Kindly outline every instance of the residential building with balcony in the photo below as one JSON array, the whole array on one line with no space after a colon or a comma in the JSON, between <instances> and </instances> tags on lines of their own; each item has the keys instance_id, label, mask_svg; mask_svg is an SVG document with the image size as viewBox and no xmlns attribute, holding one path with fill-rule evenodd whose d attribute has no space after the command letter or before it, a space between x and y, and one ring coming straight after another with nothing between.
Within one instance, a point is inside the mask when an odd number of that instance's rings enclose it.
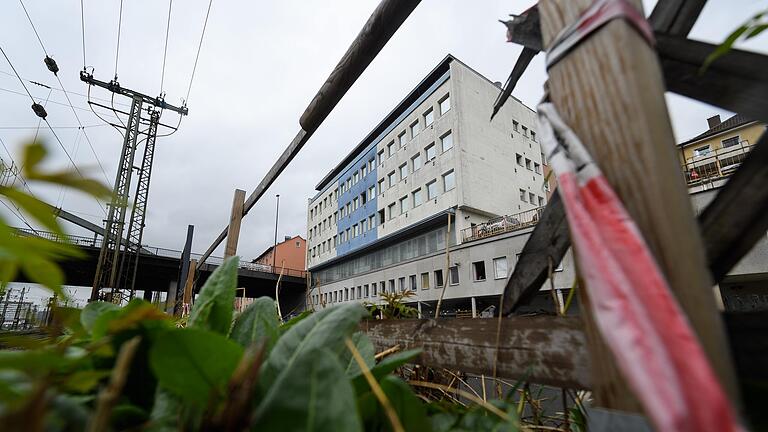
<instances>
[{"instance_id":1,"label":"residential building with balcony","mask_svg":"<svg viewBox=\"0 0 768 432\"><path fill-rule=\"evenodd\" d=\"M457 308L477 309L477 299L498 296L523 244L509 239L526 230L547 202L548 191L544 181L545 166L537 136L535 112L514 98L510 99L494 119L489 121L493 104L500 91L498 86L449 54L318 183L316 195L308 201L307 266L313 277L310 299L315 307L349 301L380 302L380 293L409 290L416 292L413 302L420 307L434 305L446 280L446 305L456 300ZM450 265L446 266L446 245L450 250Z\"/></svg>"},{"instance_id":2,"label":"residential building with balcony","mask_svg":"<svg viewBox=\"0 0 768 432\"><path fill-rule=\"evenodd\" d=\"M678 152L682 169L689 187L699 190L719 185L731 174L737 169L747 154L753 147L762 133L766 130L766 125L737 114L721 122L719 114L707 119L708 129L694 137L678 144Z\"/></svg>"}]
</instances>

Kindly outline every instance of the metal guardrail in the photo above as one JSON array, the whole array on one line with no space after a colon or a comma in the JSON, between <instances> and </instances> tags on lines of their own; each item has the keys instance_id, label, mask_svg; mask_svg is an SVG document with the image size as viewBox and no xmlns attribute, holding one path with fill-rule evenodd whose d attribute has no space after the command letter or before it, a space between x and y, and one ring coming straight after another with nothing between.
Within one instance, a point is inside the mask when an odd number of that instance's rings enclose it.
<instances>
[{"instance_id":1,"label":"metal guardrail","mask_svg":"<svg viewBox=\"0 0 768 432\"><path fill-rule=\"evenodd\" d=\"M70 244L82 247L89 247L100 248L102 244L102 238L98 237L88 237L73 235L61 235L50 232L38 230L33 230L25 228L16 228L17 235L33 236L57 242ZM282 267L244 261L240 261L239 268L254 271L269 273L280 274ZM181 259L182 251L150 246L143 246L142 249L155 256L170 258ZM283 276L288 276L306 278L306 271L302 270L285 268L283 271ZM221 265L225 259L221 257L210 256L205 263L215 266ZM200 259L203 255L194 253L189 256L193 259Z\"/></svg>"},{"instance_id":2,"label":"metal guardrail","mask_svg":"<svg viewBox=\"0 0 768 432\"><path fill-rule=\"evenodd\" d=\"M467 242L474 241L526 228L535 225L541 217L544 207L538 207L538 208L515 214L503 216L489 220L488 222L476 225L462 230L462 242Z\"/></svg>"},{"instance_id":3,"label":"metal guardrail","mask_svg":"<svg viewBox=\"0 0 768 432\"><path fill-rule=\"evenodd\" d=\"M738 145L722 148L699 155L687 158L681 166L685 174L687 185L693 186L705 181L709 181L730 176L740 165L755 145L750 145L748 140L742 140Z\"/></svg>"}]
</instances>

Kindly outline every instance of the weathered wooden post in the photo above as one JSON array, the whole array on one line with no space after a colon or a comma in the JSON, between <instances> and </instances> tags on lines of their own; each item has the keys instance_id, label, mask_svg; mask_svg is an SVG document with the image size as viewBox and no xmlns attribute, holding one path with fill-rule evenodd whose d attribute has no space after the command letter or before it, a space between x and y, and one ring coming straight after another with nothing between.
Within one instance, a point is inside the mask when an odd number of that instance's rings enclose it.
<instances>
[{"instance_id":1,"label":"weathered wooden post","mask_svg":"<svg viewBox=\"0 0 768 432\"><path fill-rule=\"evenodd\" d=\"M230 220L227 231L227 240L224 253L224 258L227 258L236 255L240 229L243 213L243 209L245 198L245 191L240 189L236 189L233 200Z\"/></svg>"},{"instance_id":2,"label":"weathered wooden post","mask_svg":"<svg viewBox=\"0 0 768 432\"><path fill-rule=\"evenodd\" d=\"M194 281L197 268L197 259L192 259L189 263L189 271L188 271L184 287L183 295L182 300L182 308L190 307L192 302L193 294ZM186 313L190 312L187 309Z\"/></svg>"},{"instance_id":3,"label":"weathered wooden post","mask_svg":"<svg viewBox=\"0 0 768 432\"><path fill-rule=\"evenodd\" d=\"M724 331L711 289L712 283L690 202L674 151L675 143L664 97L664 86L657 56L652 46L625 20L613 20L579 43L563 58L549 69L549 96L565 121L578 134L636 222L700 341L724 387L733 400L737 399L734 375ZM580 14L592 4L592 0L540 0L539 7L544 46L550 49L553 40L563 28L577 20ZM620 394L599 401L603 406L626 408L627 400L621 401ZM639 11L643 11L640 0L629 0ZM594 365L603 366L599 360Z\"/></svg>"}]
</instances>

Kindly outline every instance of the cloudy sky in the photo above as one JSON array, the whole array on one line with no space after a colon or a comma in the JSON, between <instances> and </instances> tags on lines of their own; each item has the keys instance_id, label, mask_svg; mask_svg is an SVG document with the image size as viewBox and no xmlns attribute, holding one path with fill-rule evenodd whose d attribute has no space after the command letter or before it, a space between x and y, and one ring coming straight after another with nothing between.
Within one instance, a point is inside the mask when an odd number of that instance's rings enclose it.
<instances>
[{"instance_id":1,"label":"cloudy sky","mask_svg":"<svg viewBox=\"0 0 768 432\"><path fill-rule=\"evenodd\" d=\"M194 252L203 252L226 224L233 192L238 187L251 192L298 130L298 118L375 7L377 0L274 1L270 2L214 1L188 105L189 113L176 134L158 139L144 240L144 244L181 250L188 223L195 226ZM274 241L275 193L281 195L279 236L306 233L306 200L314 194L314 186L448 52L494 81L505 81L521 48L504 42L504 28L496 20L528 8L533 1L489 1L425 0L403 25L289 167L242 223L239 254L248 259L256 256ZM24 1L46 49L62 69L58 74L71 97L94 151L77 128L78 124L54 76L45 68L43 51L18 0L4 0L0 6L0 43L23 78L53 86L47 106L48 120L77 164L92 176L113 184L122 141L120 134L91 113L84 95L88 89L77 77L84 64L94 68L96 78L109 81L115 72L119 0L85 0L85 60L83 55L79 0L28 0ZM152 95L159 94L168 7L168 1L132 0L124 2L117 72L121 85ZM163 90L169 103L179 104L186 95L208 0L186 0L173 3ZM30 108L31 102L5 60L0 57L0 137L16 160L21 143L35 135L39 121ZM766 3L755 0L712 1L705 9L691 37L716 43ZM704 131L707 117L728 112L674 95L667 97L678 141ZM31 185L38 196L101 225L105 213L94 200L73 193ZM545 75L540 55L518 85L515 95L532 108L540 98ZM44 124L39 133L51 149L51 167L66 167L70 161ZM25 82L36 100L43 101L49 96L49 89ZM765 35L744 46L751 50L766 51ZM161 121L176 125L176 115L166 111ZM106 90L92 89L91 97L110 98ZM0 212L19 227L24 225L1 207ZM115 97L116 108L126 109L127 99ZM66 228L74 234L85 234L74 226ZM0 148L0 156L8 163L9 155ZM647 12L655 2L644 1ZM107 173L102 173L94 152Z\"/></svg>"}]
</instances>

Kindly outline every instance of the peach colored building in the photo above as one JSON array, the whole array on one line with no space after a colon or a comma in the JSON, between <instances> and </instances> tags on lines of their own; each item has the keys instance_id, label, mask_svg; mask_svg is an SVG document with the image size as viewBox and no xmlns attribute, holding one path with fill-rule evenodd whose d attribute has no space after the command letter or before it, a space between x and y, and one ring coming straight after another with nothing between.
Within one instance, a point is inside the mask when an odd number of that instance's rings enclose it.
<instances>
[{"instance_id":1,"label":"peach colored building","mask_svg":"<svg viewBox=\"0 0 768 432\"><path fill-rule=\"evenodd\" d=\"M283 241L277 244L276 249L276 256L274 255L275 247L271 246L255 259L251 262L272 266L274 262L274 266L278 269L284 265L286 269L301 270L306 270L306 240L299 235L292 237L286 236Z\"/></svg>"}]
</instances>

